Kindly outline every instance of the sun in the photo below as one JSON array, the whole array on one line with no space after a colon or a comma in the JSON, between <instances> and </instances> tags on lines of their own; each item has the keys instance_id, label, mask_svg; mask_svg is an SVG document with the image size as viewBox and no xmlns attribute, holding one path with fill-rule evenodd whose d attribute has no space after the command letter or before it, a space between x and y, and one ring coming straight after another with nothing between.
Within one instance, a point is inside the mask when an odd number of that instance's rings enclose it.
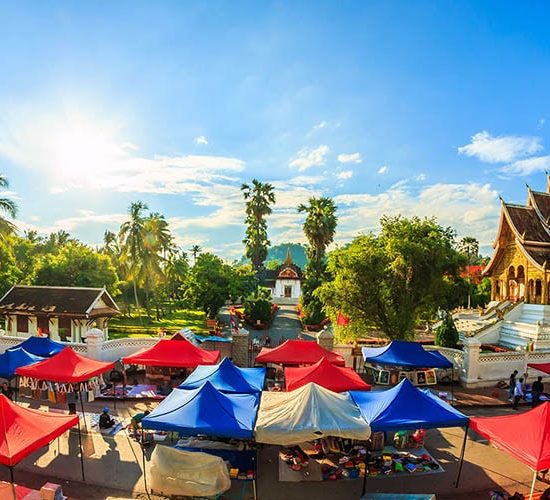
<instances>
[{"instance_id":1,"label":"sun","mask_svg":"<svg viewBox=\"0 0 550 500\"><path fill-rule=\"evenodd\" d=\"M53 121L49 130L44 130L44 151L50 172L57 183L61 181L68 186L89 186L100 176L116 169L116 165L127 153L117 140L116 131L113 126L88 119L79 115L64 116L61 120Z\"/></svg>"}]
</instances>

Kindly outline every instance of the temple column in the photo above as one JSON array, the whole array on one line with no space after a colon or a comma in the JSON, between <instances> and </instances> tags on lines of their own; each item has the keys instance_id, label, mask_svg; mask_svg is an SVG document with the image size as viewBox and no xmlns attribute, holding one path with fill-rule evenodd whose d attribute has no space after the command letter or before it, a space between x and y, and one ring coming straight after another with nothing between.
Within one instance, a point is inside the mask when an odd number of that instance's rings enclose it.
<instances>
[{"instance_id":1,"label":"temple column","mask_svg":"<svg viewBox=\"0 0 550 500\"><path fill-rule=\"evenodd\" d=\"M491 288L491 301L495 301L497 300L496 293L496 279L493 277L490 278Z\"/></svg>"},{"instance_id":2,"label":"temple column","mask_svg":"<svg viewBox=\"0 0 550 500\"><path fill-rule=\"evenodd\" d=\"M506 275L502 282L502 295L501 300L508 300L509 298L509 287L508 278Z\"/></svg>"},{"instance_id":3,"label":"temple column","mask_svg":"<svg viewBox=\"0 0 550 500\"><path fill-rule=\"evenodd\" d=\"M544 280L541 280L541 304L546 304L548 299L548 295L547 293L548 289L546 281L546 279L542 279Z\"/></svg>"}]
</instances>

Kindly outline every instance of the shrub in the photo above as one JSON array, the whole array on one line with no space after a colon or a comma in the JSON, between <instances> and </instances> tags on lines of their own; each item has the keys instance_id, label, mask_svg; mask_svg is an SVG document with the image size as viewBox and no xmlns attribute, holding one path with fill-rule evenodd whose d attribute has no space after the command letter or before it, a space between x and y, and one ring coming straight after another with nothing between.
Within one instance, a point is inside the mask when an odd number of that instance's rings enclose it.
<instances>
[{"instance_id":1,"label":"shrub","mask_svg":"<svg viewBox=\"0 0 550 500\"><path fill-rule=\"evenodd\" d=\"M443 319L440 325L436 330L435 335L435 344L439 346L446 347L455 348L457 344L459 339L459 335L453 319L451 314L447 314Z\"/></svg>"},{"instance_id":2,"label":"shrub","mask_svg":"<svg viewBox=\"0 0 550 500\"><path fill-rule=\"evenodd\" d=\"M270 300L261 296L257 297L249 296L244 303L245 316L255 324L259 319L263 323L268 323L271 321L272 307Z\"/></svg>"}]
</instances>

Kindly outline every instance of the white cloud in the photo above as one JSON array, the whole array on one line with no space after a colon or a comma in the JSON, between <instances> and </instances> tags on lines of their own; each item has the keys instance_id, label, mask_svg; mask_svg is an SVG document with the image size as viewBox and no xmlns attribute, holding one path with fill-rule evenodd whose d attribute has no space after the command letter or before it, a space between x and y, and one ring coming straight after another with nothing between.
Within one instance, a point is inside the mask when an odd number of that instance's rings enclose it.
<instances>
[{"instance_id":1,"label":"white cloud","mask_svg":"<svg viewBox=\"0 0 550 500\"><path fill-rule=\"evenodd\" d=\"M312 128L315 130L319 130L327 127L329 124L327 121L323 120L317 124Z\"/></svg>"},{"instance_id":2,"label":"white cloud","mask_svg":"<svg viewBox=\"0 0 550 500\"><path fill-rule=\"evenodd\" d=\"M486 130L473 135L469 144L459 147L458 152L463 155L476 158L484 162L490 163L511 162L534 154L541 150L542 146L540 137L530 136L491 136Z\"/></svg>"},{"instance_id":3,"label":"white cloud","mask_svg":"<svg viewBox=\"0 0 550 500\"><path fill-rule=\"evenodd\" d=\"M414 179L419 182L425 181L427 177L426 176L424 173L419 173Z\"/></svg>"},{"instance_id":4,"label":"white cloud","mask_svg":"<svg viewBox=\"0 0 550 500\"><path fill-rule=\"evenodd\" d=\"M41 234L47 234L61 230L72 231L79 228L88 227L93 224L105 227L118 227L128 218L127 214L121 213L99 214L87 209L78 209L75 215L57 220L51 224L46 226L41 226L20 220L17 221L17 227L20 231L29 230L35 230ZM38 221L39 217L31 215L30 220L34 222Z\"/></svg>"},{"instance_id":5,"label":"white cloud","mask_svg":"<svg viewBox=\"0 0 550 500\"><path fill-rule=\"evenodd\" d=\"M459 237L473 234L478 238L482 246L490 246L496 234L500 207L497 192L488 184L469 183L463 184L435 184L418 190L404 181L400 181L381 194L345 194L334 197L338 207L339 223L337 233L338 242L347 241L359 233L378 230L380 217L384 214L393 215L401 214L405 216L437 217L438 222L444 226L449 225L456 229Z\"/></svg>"},{"instance_id":6,"label":"white cloud","mask_svg":"<svg viewBox=\"0 0 550 500\"><path fill-rule=\"evenodd\" d=\"M502 173L511 174L526 176L536 172L542 172L550 169L550 155L545 156L533 157L530 158L518 160L510 164L504 166L499 169Z\"/></svg>"},{"instance_id":7,"label":"white cloud","mask_svg":"<svg viewBox=\"0 0 550 500\"><path fill-rule=\"evenodd\" d=\"M363 161L360 153L356 151L356 153L343 154L339 154L337 158L338 162L343 163L360 163Z\"/></svg>"},{"instance_id":8,"label":"white cloud","mask_svg":"<svg viewBox=\"0 0 550 500\"><path fill-rule=\"evenodd\" d=\"M543 128L545 124L545 118L540 118L537 123L537 130L539 130Z\"/></svg>"},{"instance_id":9,"label":"white cloud","mask_svg":"<svg viewBox=\"0 0 550 500\"><path fill-rule=\"evenodd\" d=\"M326 145L320 145L319 147L311 149L312 148L304 148L298 152L295 158L290 161L289 166L292 168L296 168L300 171L304 171L315 166L321 166L325 164L326 160L325 157L331 149Z\"/></svg>"},{"instance_id":10,"label":"white cloud","mask_svg":"<svg viewBox=\"0 0 550 500\"><path fill-rule=\"evenodd\" d=\"M353 175L353 171L351 170L343 170L345 171L338 172L336 175L337 178L341 180L345 180L350 179Z\"/></svg>"},{"instance_id":11,"label":"white cloud","mask_svg":"<svg viewBox=\"0 0 550 500\"><path fill-rule=\"evenodd\" d=\"M203 135L199 135L201 136L197 136L194 140L197 145L208 145L208 139Z\"/></svg>"},{"instance_id":12,"label":"white cloud","mask_svg":"<svg viewBox=\"0 0 550 500\"><path fill-rule=\"evenodd\" d=\"M388 166L384 165L385 166L381 166L377 171L378 174L386 174L388 172L389 168Z\"/></svg>"}]
</instances>

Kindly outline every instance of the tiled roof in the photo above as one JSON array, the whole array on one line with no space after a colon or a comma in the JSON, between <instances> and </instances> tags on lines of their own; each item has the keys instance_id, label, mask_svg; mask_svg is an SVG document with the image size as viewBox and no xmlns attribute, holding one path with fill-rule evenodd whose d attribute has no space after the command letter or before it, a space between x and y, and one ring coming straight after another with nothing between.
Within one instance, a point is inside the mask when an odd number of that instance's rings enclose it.
<instances>
[{"instance_id":1,"label":"tiled roof","mask_svg":"<svg viewBox=\"0 0 550 500\"><path fill-rule=\"evenodd\" d=\"M523 206L506 204L505 207L513 225L523 240L544 243L550 243L550 236L536 212L534 208Z\"/></svg>"},{"instance_id":2,"label":"tiled roof","mask_svg":"<svg viewBox=\"0 0 550 500\"><path fill-rule=\"evenodd\" d=\"M103 294L102 299L108 306L105 311L105 315L110 316L117 313L117 306L104 289L98 288L31 286L16 285L0 301L0 313L14 313L35 314L39 313L53 315L84 315L98 297Z\"/></svg>"},{"instance_id":3,"label":"tiled roof","mask_svg":"<svg viewBox=\"0 0 550 500\"><path fill-rule=\"evenodd\" d=\"M531 191L531 195L534 202L543 217L546 222L550 216L550 194L535 191Z\"/></svg>"}]
</instances>

